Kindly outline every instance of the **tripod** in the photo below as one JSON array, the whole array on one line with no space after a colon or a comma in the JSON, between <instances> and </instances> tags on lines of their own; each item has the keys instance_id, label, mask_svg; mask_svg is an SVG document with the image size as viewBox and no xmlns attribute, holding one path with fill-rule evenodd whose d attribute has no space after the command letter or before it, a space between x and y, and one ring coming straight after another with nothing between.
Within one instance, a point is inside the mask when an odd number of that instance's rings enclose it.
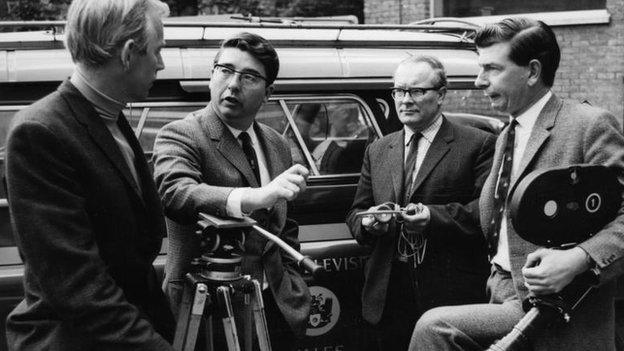
<instances>
[{"instance_id":1,"label":"tripod","mask_svg":"<svg viewBox=\"0 0 624 351\"><path fill-rule=\"evenodd\" d=\"M173 346L176 350L194 351L202 318L205 317L205 331L207 350L214 351L213 316L221 316L226 342L229 351L240 351L241 347L239 342L232 301L232 293L244 293L245 312L244 317L244 345L246 350L251 350L252 344L252 332L251 328L252 316L249 312L250 307L253 312L259 347L261 351L270 351L271 347L268 333L261 288L258 281L247 276L240 275L240 258L214 258L203 256L204 262L197 260L193 262L195 267L199 266L200 272L187 273L182 303L177 323ZM219 265L231 265L232 271L210 271L210 263L215 263Z\"/></svg>"},{"instance_id":2,"label":"tripod","mask_svg":"<svg viewBox=\"0 0 624 351\"><path fill-rule=\"evenodd\" d=\"M236 251L242 249L245 238L244 230L252 230L273 242L296 261L299 266L318 277L323 269L308 257L302 255L278 237L258 226L253 219L246 217L242 219L222 218L200 213L198 223L201 229L196 233L201 235L208 252L200 258L194 259L191 264L193 268L191 273L187 273L182 303L177 323L173 347L179 351L194 351L202 318L205 318L205 334L208 351L214 351L213 314L221 315L228 351L241 351L234 315L235 310L232 303L232 293L240 293L244 294L244 345L246 351L252 351L252 318L254 322L260 351L271 351L271 346L268 331L261 288L258 281L240 273L242 258ZM240 229L241 235L219 235L220 230Z\"/></svg>"}]
</instances>

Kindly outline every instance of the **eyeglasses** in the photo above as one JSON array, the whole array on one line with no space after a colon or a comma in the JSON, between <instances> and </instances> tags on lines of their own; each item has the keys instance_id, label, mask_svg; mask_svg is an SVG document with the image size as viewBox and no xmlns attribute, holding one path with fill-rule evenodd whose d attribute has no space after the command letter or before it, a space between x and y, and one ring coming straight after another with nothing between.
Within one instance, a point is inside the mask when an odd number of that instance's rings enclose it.
<instances>
[{"instance_id":1,"label":"eyeglasses","mask_svg":"<svg viewBox=\"0 0 624 351\"><path fill-rule=\"evenodd\" d=\"M432 91L439 90L441 87L435 87L423 88L417 87L415 88L410 88L406 89L400 88L392 88L391 93L392 97L396 100L400 100L404 99L405 95L408 94L413 99L419 98L425 95L428 91Z\"/></svg>"},{"instance_id":2,"label":"eyeglasses","mask_svg":"<svg viewBox=\"0 0 624 351\"><path fill-rule=\"evenodd\" d=\"M234 76L237 72L239 74L243 84L248 85L256 85L263 81L266 81L266 78L260 75L249 72L238 71L230 67L219 64L215 64L213 70L213 71L217 73L224 79L228 80Z\"/></svg>"}]
</instances>

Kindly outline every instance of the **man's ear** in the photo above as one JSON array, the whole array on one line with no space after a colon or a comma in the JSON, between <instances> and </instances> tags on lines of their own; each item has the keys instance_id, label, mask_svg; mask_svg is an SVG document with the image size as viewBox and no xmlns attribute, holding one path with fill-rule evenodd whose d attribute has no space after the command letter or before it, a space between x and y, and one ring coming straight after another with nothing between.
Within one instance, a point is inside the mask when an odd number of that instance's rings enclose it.
<instances>
[{"instance_id":1,"label":"man's ear","mask_svg":"<svg viewBox=\"0 0 624 351\"><path fill-rule=\"evenodd\" d=\"M534 59L529 62L528 67L528 72L529 76L528 77L527 84L530 86L536 86L534 85L541 81L541 77L542 65L540 61L536 59Z\"/></svg>"},{"instance_id":2,"label":"man's ear","mask_svg":"<svg viewBox=\"0 0 624 351\"><path fill-rule=\"evenodd\" d=\"M265 88L265 93L264 102L267 102L272 93L273 93L274 89L274 85L272 83Z\"/></svg>"},{"instance_id":3,"label":"man's ear","mask_svg":"<svg viewBox=\"0 0 624 351\"><path fill-rule=\"evenodd\" d=\"M134 53L136 46L136 42L132 39L130 39L125 42L120 51L120 57L122 65L125 71L129 70L132 58L132 56Z\"/></svg>"},{"instance_id":4,"label":"man's ear","mask_svg":"<svg viewBox=\"0 0 624 351\"><path fill-rule=\"evenodd\" d=\"M444 101L447 90L447 88L445 87L441 87L438 91L439 96L437 100L438 100L438 104L439 106L442 105L443 101Z\"/></svg>"}]
</instances>

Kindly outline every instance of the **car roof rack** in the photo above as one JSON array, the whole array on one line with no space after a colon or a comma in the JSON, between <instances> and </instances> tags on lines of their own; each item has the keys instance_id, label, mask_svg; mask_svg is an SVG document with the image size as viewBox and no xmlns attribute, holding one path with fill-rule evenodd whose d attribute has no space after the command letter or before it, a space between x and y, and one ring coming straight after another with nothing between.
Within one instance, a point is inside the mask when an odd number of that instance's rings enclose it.
<instances>
[{"instance_id":1,"label":"car roof rack","mask_svg":"<svg viewBox=\"0 0 624 351\"><path fill-rule=\"evenodd\" d=\"M238 31L256 31L267 38L277 47L311 47L316 46L335 47L339 46L350 47L410 46L415 45L433 47L460 47L469 48L474 45L472 40L477 28L463 23L454 23L454 25L440 25L436 23L410 24L358 24L338 23L334 21L306 23L296 18L281 19L279 23L273 22L273 18L247 18L253 22L223 22L165 19L164 22L167 47L195 47L218 46L227 32L232 34ZM0 23L0 31L9 28L19 29L19 32L0 32L0 49L39 49L62 48L63 32L66 21L10 21ZM210 32L211 27L223 29L217 33ZM36 29L40 31L24 31L24 29ZM279 31L282 29L292 31ZM397 36L397 31L402 33Z\"/></svg>"}]
</instances>

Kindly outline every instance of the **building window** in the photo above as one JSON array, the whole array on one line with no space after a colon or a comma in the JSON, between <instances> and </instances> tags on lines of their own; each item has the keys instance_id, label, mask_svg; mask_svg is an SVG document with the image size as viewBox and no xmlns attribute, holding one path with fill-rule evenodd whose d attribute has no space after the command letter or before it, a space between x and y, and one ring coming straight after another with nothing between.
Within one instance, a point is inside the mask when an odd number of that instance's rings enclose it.
<instances>
[{"instance_id":1,"label":"building window","mask_svg":"<svg viewBox=\"0 0 624 351\"><path fill-rule=\"evenodd\" d=\"M505 15L525 13L568 11L590 10L605 9L606 4L606 0L577 0L573 1L565 0L552 0L548 1L538 0L511 1L505 0L438 0L443 3L442 12L443 16L448 17L465 17L482 16Z\"/></svg>"}]
</instances>

